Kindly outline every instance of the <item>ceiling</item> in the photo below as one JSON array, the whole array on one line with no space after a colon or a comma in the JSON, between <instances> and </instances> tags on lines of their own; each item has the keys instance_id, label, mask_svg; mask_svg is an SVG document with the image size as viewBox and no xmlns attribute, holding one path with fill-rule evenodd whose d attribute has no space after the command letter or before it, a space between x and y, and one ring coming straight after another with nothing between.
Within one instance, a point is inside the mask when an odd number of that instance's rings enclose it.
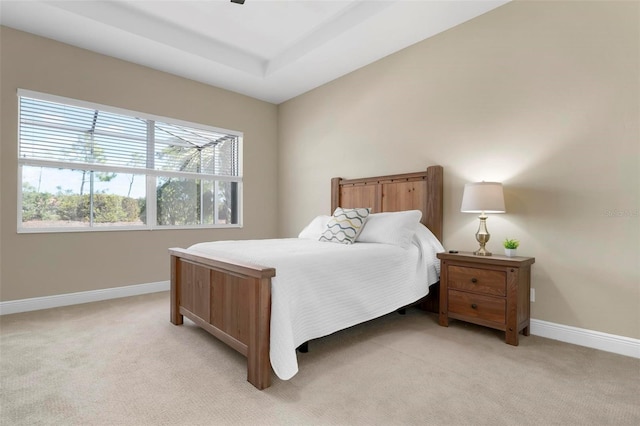
<instances>
[{"instance_id":1,"label":"ceiling","mask_svg":"<svg viewBox=\"0 0 640 426\"><path fill-rule=\"evenodd\" d=\"M64 1L0 0L0 24L10 27L125 60L274 103L278 104L504 4L510 0L441 0L358 1L334 0L325 1L247 0L243 5L224 0L156 0Z\"/></svg>"}]
</instances>

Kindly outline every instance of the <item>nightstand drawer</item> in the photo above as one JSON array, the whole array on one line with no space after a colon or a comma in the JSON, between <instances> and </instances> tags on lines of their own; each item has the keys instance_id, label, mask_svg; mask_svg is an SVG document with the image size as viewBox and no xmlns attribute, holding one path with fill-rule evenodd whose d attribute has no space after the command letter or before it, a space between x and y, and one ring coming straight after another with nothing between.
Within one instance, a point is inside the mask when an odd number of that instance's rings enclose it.
<instances>
[{"instance_id":1,"label":"nightstand drawer","mask_svg":"<svg viewBox=\"0 0 640 426\"><path fill-rule=\"evenodd\" d=\"M448 299L448 311L451 313L498 323L505 324L506 318L506 300L502 298L493 297L453 290L449 290Z\"/></svg>"},{"instance_id":2,"label":"nightstand drawer","mask_svg":"<svg viewBox=\"0 0 640 426\"><path fill-rule=\"evenodd\" d=\"M458 266L449 266L448 271L448 287L452 289L458 289L471 291L489 295L506 296L506 272L500 271Z\"/></svg>"}]
</instances>

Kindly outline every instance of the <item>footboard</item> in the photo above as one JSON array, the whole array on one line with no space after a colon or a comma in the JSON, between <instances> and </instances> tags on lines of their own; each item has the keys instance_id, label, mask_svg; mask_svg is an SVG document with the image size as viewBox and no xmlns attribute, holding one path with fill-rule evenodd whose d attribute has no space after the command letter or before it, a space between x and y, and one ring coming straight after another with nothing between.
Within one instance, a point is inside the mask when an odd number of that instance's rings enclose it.
<instances>
[{"instance_id":1,"label":"footboard","mask_svg":"<svg viewBox=\"0 0 640 426\"><path fill-rule=\"evenodd\" d=\"M271 279L276 273L274 268L240 263L229 260L196 255L184 249L174 248L168 250L171 256L171 302L170 319L173 324L181 325L185 316L214 336L247 357L248 367L247 380L260 390L270 386L271 376L271 367L269 357L270 331Z\"/></svg>"}]
</instances>

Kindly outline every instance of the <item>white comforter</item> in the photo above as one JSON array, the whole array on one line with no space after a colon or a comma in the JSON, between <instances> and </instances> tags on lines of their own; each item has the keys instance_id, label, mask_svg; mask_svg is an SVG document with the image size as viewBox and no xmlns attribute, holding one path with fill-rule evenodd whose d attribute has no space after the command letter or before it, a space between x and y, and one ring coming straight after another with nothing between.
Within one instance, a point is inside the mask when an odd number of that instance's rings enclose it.
<instances>
[{"instance_id":1,"label":"white comforter","mask_svg":"<svg viewBox=\"0 0 640 426\"><path fill-rule=\"evenodd\" d=\"M428 293L428 287L439 280L439 261L436 257L436 253L444 250L437 240L419 237L417 233L413 243L408 250L391 244L361 243L347 245L295 238L262 240L206 242L194 245L189 249L203 254L235 259L276 268L276 275L272 280L272 298L270 338L270 359L273 370L280 379L288 380L298 372L296 348L305 342L381 316L420 299Z\"/></svg>"}]
</instances>

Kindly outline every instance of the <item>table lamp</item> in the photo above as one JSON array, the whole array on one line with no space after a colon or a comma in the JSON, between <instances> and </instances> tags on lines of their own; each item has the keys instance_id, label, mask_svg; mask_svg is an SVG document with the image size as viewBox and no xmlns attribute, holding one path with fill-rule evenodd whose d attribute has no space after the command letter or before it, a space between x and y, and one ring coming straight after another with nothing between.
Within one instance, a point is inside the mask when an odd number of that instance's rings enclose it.
<instances>
[{"instance_id":1,"label":"table lamp","mask_svg":"<svg viewBox=\"0 0 640 426\"><path fill-rule=\"evenodd\" d=\"M480 222L478 230L475 236L481 247L473 254L479 256L490 256L493 254L487 251L485 247L490 238L486 225L487 213L505 213L505 207L502 183L496 182L486 182L471 183L465 184L462 201L461 212L470 213L480 213Z\"/></svg>"}]
</instances>

